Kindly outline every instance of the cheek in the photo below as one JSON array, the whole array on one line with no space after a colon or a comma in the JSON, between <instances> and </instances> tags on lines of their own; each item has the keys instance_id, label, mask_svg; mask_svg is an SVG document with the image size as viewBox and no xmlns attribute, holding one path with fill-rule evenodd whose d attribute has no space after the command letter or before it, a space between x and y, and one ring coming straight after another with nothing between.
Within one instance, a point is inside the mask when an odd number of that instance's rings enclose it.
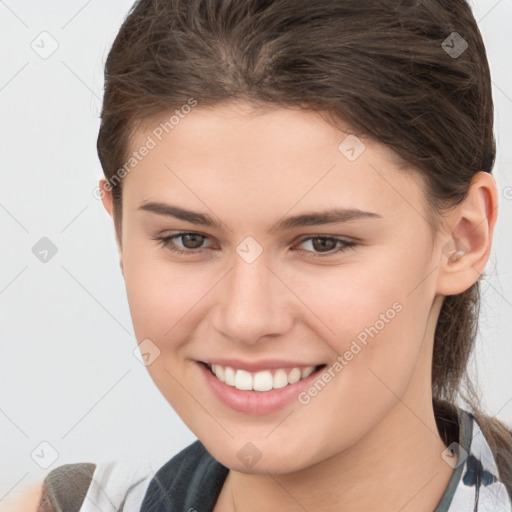
<instances>
[{"instance_id":1,"label":"cheek","mask_svg":"<svg viewBox=\"0 0 512 512\"><path fill-rule=\"evenodd\" d=\"M195 328L193 322L198 322L198 315L201 311L202 301L219 278L206 269L201 270L198 266L175 263L166 258L161 249L135 247L135 244L126 243L123 259L124 278L133 325L138 342L146 338L151 339L160 349L164 358L169 360L181 346L185 346Z\"/></svg>"},{"instance_id":2,"label":"cheek","mask_svg":"<svg viewBox=\"0 0 512 512\"><path fill-rule=\"evenodd\" d=\"M142 338L159 338L170 328L179 290L176 280L154 256L148 247L144 248L142 243L138 245L128 237L124 242L123 255L124 278L132 319L138 340Z\"/></svg>"},{"instance_id":3,"label":"cheek","mask_svg":"<svg viewBox=\"0 0 512 512\"><path fill-rule=\"evenodd\" d=\"M323 338L332 340L334 347L341 350L346 349L346 342L357 337L364 341L364 330L376 324L379 331L385 331L389 324L397 321L397 304L402 302L404 294L400 283L390 277L390 273L375 265L370 268L352 265L334 267L317 268L313 276L297 272L290 287L307 307L308 323L314 322Z\"/></svg>"},{"instance_id":4,"label":"cheek","mask_svg":"<svg viewBox=\"0 0 512 512\"><path fill-rule=\"evenodd\" d=\"M323 321L321 325L322 340L330 346L335 354L324 379L315 382L299 399L300 405L297 410L301 417L305 431L314 431L316 436L325 440L323 446L317 446L319 459L335 450L353 443L392 408L398 397L403 397L419 365L424 363L418 358L423 348L424 325L427 320L429 305L428 289L419 287L414 293L409 293L418 283L416 276L422 274L419 269L404 268L399 274L399 264L385 272L383 268L357 272L344 272L338 269L338 277L331 275L316 280L314 288L309 293L304 285L301 298ZM286 443L286 431L282 433L282 442ZM340 439L339 432L345 435Z\"/></svg>"},{"instance_id":5,"label":"cheek","mask_svg":"<svg viewBox=\"0 0 512 512\"><path fill-rule=\"evenodd\" d=\"M361 371L367 373L369 368L375 368L375 373L379 370L392 381L395 377L406 378L406 374L413 371L416 360L422 347L423 336L432 299L431 280L424 279L428 273L426 260L404 251L393 254L388 250L384 257L373 259L371 266L353 265L317 269L313 281L311 276L296 274L292 287L307 307L307 325L315 329L319 338L332 348L333 360L339 355L343 357L346 365L342 372L353 375L354 380L360 378Z\"/></svg>"}]
</instances>

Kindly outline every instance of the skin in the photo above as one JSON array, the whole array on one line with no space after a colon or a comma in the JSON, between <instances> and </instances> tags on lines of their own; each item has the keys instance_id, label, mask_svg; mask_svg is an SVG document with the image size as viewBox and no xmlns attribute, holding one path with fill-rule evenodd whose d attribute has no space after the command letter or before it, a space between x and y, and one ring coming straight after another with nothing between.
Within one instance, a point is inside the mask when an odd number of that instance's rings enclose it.
<instances>
[{"instance_id":1,"label":"skin","mask_svg":"<svg viewBox=\"0 0 512 512\"><path fill-rule=\"evenodd\" d=\"M43 485L43 481L33 483L25 487L19 495L16 495L16 490L11 491L13 496L9 495L0 502L0 512L30 512L32 511L37 512L38 507L41 500Z\"/></svg>"},{"instance_id":2,"label":"skin","mask_svg":"<svg viewBox=\"0 0 512 512\"><path fill-rule=\"evenodd\" d=\"M213 108L196 107L123 178L123 206L120 259L137 342L149 338L161 352L147 368L160 391L209 452L230 470L214 511L241 511L282 510L415 512L434 511L454 470L440 457L445 447L437 431L432 406L430 371L435 327L444 295L462 293L476 281L488 260L497 213L497 192L493 176L478 172L465 201L443 217L442 229L433 235L428 227L423 182L413 171L400 169L396 155L383 145L360 137L367 149L352 163L337 149L348 133L330 125L317 113L281 108L258 112L240 102ZM245 360L272 358L331 364L365 328L373 325L396 301L403 307L319 394L306 405L296 402L274 413L256 416L233 411L218 400L205 385L195 361L216 357L238 357ZM365 218L342 223L294 228L281 232L267 233L282 217L332 208L355 208L377 213L383 218ZM202 226L138 209L146 201L159 201L207 214L225 223L222 229ZM175 237L175 245L198 253L180 256L153 239L181 231L194 232L207 236L197 242ZM236 247L249 235L263 248L263 253L250 265L236 253ZM249 469L236 455L249 440L259 449L263 457ZM341 244L322 246L307 237L328 236L358 241L358 245L336 253ZM443 249L453 236L468 249L464 256L452 263ZM140 148L164 116L141 127L132 141L132 150ZM102 179L104 209L114 218L111 193Z\"/></svg>"}]
</instances>

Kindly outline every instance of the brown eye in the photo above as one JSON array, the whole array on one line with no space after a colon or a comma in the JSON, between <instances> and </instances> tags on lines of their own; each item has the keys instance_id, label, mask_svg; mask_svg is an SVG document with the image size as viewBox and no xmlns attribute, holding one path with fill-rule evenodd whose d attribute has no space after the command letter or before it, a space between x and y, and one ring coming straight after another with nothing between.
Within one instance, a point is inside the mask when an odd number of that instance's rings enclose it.
<instances>
[{"instance_id":1,"label":"brown eye","mask_svg":"<svg viewBox=\"0 0 512 512\"><path fill-rule=\"evenodd\" d=\"M310 256L326 257L340 253L341 253L357 245L357 242L350 240L345 240L341 238L322 236L318 236L314 237L310 237L302 240L299 245L309 244L312 250L305 249L305 252Z\"/></svg>"},{"instance_id":2,"label":"brown eye","mask_svg":"<svg viewBox=\"0 0 512 512\"><path fill-rule=\"evenodd\" d=\"M182 232L173 235L161 237L154 237L163 247L179 254L187 255L196 254L202 252L203 248L202 246L207 236L192 232ZM177 242L181 239L181 243Z\"/></svg>"},{"instance_id":3,"label":"brown eye","mask_svg":"<svg viewBox=\"0 0 512 512\"><path fill-rule=\"evenodd\" d=\"M187 233L189 234L183 234L179 236L182 240L183 246L187 249L195 249L200 248L202 244L204 241L204 236L192 233Z\"/></svg>"},{"instance_id":4,"label":"brown eye","mask_svg":"<svg viewBox=\"0 0 512 512\"><path fill-rule=\"evenodd\" d=\"M337 245L337 241L333 239L327 238L312 238L312 247L317 251L321 251L319 252L325 251L329 251L335 249Z\"/></svg>"}]
</instances>

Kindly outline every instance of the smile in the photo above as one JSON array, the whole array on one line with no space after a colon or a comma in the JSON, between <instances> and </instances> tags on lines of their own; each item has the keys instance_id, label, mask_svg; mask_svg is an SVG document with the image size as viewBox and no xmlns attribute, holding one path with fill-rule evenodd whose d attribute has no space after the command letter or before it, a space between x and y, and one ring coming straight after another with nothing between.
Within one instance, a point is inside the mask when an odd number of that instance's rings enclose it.
<instances>
[{"instance_id":1,"label":"smile","mask_svg":"<svg viewBox=\"0 0 512 512\"><path fill-rule=\"evenodd\" d=\"M255 372L251 372L241 369L235 369L229 366L223 366L219 364L205 364L210 371L220 382L238 389L248 391L250 390L262 392L274 389L280 389L306 378L325 365L313 366L302 368L295 367L291 368L280 368Z\"/></svg>"},{"instance_id":2,"label":"smile","mask_svg":"<svg viewBox=\"0 0 512 512\"><path fill-rule=\"evenodd\" d=\"M261 415L270 414L282 409L293 405L297 406L297 398L324 370L327 364L309 365L297 361L275 360L246 361L230 359L232 360L216 360L208 362L196 361L197 368L207 388L215 398L226 406L235 411L250 415Z\"/></svg>"}]
</instances>

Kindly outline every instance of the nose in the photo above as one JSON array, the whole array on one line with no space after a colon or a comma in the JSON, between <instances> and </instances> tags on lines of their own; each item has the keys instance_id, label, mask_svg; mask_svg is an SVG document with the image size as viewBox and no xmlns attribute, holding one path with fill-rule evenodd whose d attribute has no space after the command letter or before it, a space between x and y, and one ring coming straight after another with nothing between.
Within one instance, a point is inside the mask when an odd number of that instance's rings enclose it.
<instances>
[{"instance_id":1,"label":"nose","mask_svg":"<svg viewBox=\"0 0 512 512\"><path fill-rule=\"evenodd\" d=\"M250 263L236 255L233 261L233 267L223 279L222 283L217 290L216 305L213 324L218 333L237 343L247 345L253 345L259 342L263 338L283 335L290 330L294 320L293 315L293 307L290 303L292 295L277 272L270 268L268 259L262 255Z\"/></svg>"}]
</instances>

